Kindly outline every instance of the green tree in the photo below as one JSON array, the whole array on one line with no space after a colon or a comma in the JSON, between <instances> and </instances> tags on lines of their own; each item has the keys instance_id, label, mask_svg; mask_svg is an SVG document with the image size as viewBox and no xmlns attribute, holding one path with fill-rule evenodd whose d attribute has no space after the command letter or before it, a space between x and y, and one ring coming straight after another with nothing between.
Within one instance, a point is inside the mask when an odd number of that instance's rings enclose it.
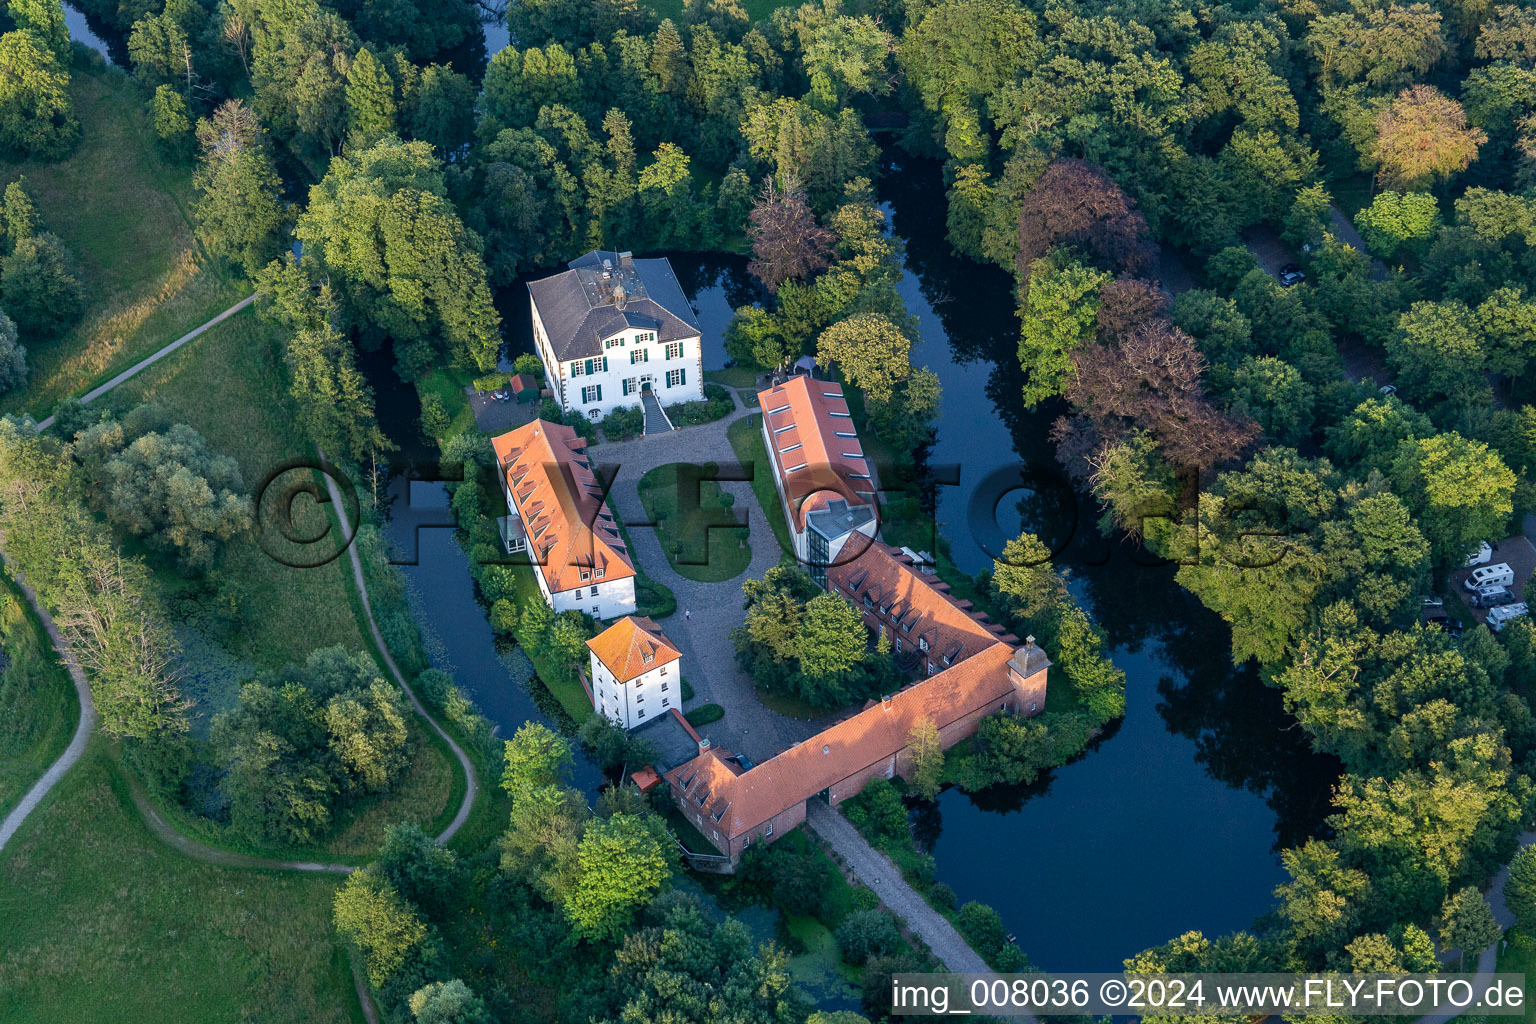
<instances>
[{"instance_id":1,"label":"green tree","mask_svg":"<svg viewBox=\"0 0 1536 1024\"><path fill-rule=\"evenodd\" d=\"M420 420L422 433L427 437L436 439L445 437L451 425L451 420L442 397L432 391L422 395Z\"/></svg>"},{"instance_id":2,"label":"green tree","mask_svg":"<svg viewBox=\"0 0 1536 1024\"><path fill-rule=\"evenodd\" d=\"M330 749L355 781L364 791L372 793L385 790L406 766L406 711L395 687L381 681L373 684L368 690L332 697L326 704L325 719Z\"/></svg>"},{"instance_id":3,"label":"green tree","mask_svg":"<svg viewBox=\"0 0 1536 1024\"><path fill-rule=\"evenodd\" d=\"M1007 598L1017 614L1029 619L1057 605L1066 595L1065 582L1052 565L1049 548L1034 534L1026 532L1006 544L1000 557L993 562L992 585L997 592Z\"/></svg>"},{"instance_id":4,"label":"green tree","mask_svg":"<svg viewBox=\"0 0 1536 1024\"><path fill-rule=\"evenodd\" d=\"M1405 404L1394 396L1369 398L1360 404L1336 425L1328 429L1325 449L1340 465L1357 465L1386 472L1396 457L1401 442L1430 435L1434 429L1428 418Z\"/></svg>"},{"instance_id":5,"label":"green tree","mask_svg":"<svg viewBox=\"0 0 1536 1024\"><path fill-rule=\"evenodd\" d=\"M408 1004L415 1017L415 1024L494 1024L493 1017L483 1001L462 980L453 979L446 982L433 982L418 990L409 997Z\"/></svg>"},{"instance_id":6,"label":"green tree","mask_svg":"<svg viewBox=\"0 0 1536 1024\"><path fill-rule=\"evenodd\" d=\"M1497 942L1502 935L1502 929L1498 924L1486 899L1475 887L1468 886L1447 897L1441 911L1441 941L1444 946L1458 948L1460 955L1460 964L1464 968L1467 953L1477 956Z\"/></svg>"},{"instance_id":7,"label":"green tree","mask_svg":"<svg viewBox=\"0 0 1536 1024\"><path fill-rule=\"evenodd\" d=\"M390 827L385 834L385 841L379 851L377 864L402 896L431 916L443 915L459 897L461 884L460 869L454 852L440 845L416 823L401 823Z\"/></svg>"},{"instance_id":8,"label":"green tree","mask_svg":"<svg viewBox=\"0 0 1536 1024\"><path fill-rule=\"evenodd\" d=\"M151 115L156 134L165 152L179 159L185 159L191 156L195 136L189 112L183 97L170 86L163 84L157 87L151 102Z\"/></svg>"},{"instance_id":9,"label":"green tree","mask_svg":"<svg viewBox=\"0 0 1536 1024\"><path fill-rule=\"evenodd\" d=\"M932 718L924 717L910 731L907 738L907 744L912 754L912 786L915 793L924 799L933 800L941 789L944 764L944 751L939 731Z\"/></svg>"},{"instance_id":10,"label":"green tree","mask_svg":"<svg viewBox=\"0 0 1536 1024\"><path fill-rule=\"evenodd\" d=\"M860 314L834 324L820 334L817 344L817 358L822 365L837 364L848 381L865 392L866 397L874 403L889 404L895 396L895 388L911 374L910 353L911 341L896 323L881 314Z\"/></svg>"},{"instance_id":11,"label":"green tree","mask_svg":"<svg viewBox=\"0 0 1536 1024\"><path fill-rule=\"evenodd\" d=\"M1423 399L1444 398L1457 403L1485 402L1488 397L1487 385L1482 375L1487 363L1482 337L1470 310L1460 301L1451 300L1444 302L1416 302L1399 319L1398 332L1388 340L1387 355L1407 394Z\"/></svg>"},{"instance_id":12,"label":"green tree","mask_svg":"<svg viewBox=\"0 0 1536 1024\"><path fill-rule=\"evenodd\" d=\"M1356 224L1366 245L1372 253L1384 259L1394 258L1401 250L1420 256L1441 225L1438 205L1431 194L1424 192L1401 193L1387 189L1377 194L1370 205L1356 216Z\"/></svg>"},{"instance_id":13,"label":"green tree","mask_svg":"<svg viewBox=\"0 0 1536 1024\"><path fill-rule=\"evenodd\" d=\"M671 837L659 818L618 813L607 819L594 819L583 833L578 851L578 879L563 901L563 911L581 933L598 938L615 938L626 930L636 912L645 906L672 879Z\"/></svg>"},{"instance_id":14,"label":"green tree","mask_svg":"<svg viewBox=\"0 0 1536 1024\"><path fill-rule=\"evenodd\" d=\"M856 964L863 964L873 957L888 955L900 948L901 940L900 931L890 913L882 908L851 912L838 926L835 933L838 949L844 960Z\"/></svg>"},{"instance_id":15,"label":"green tree","mask_svg":"<svg viewBox=\"0 0 1536 1024\"><path fill-rule=\"evenodd\" d=\"M572 756L569 742L538 723L529 722L520 727L512 739L506 742L502 787L513 796L556 784L569 768Z\"/></svg>"},{"instance_id":16,"label":"green tree","mask_svg":"<svg viewBox=\"0 0 1536 1024\"><path fill-rule=\"evenodd\" d=\"M1520 849L1510 863L1510 870L1504 889L1505 904L1515 916L1518 927L1527 934L1536 929L1536 847L1526 846Z\"/></svg>"},{"instance_id":17,"label":"green tree","mask_svg":"<svg viewBox=\"0 0 1536 1024\"><path fill-rule=\"evenodd\" d=\"M6 8L16 29L31 32L57 59L61 65L68 66L71 54L71 44L62 3L57 0L9 0Z\"/></svg>"},{"instance_id":18,"label":"green tree","mask_svg":"<svg viewBox=\"0 0 1536 1024\"><path fill-rule=\"evenodd\" d=\"M1401 443L1390 471L1394 488L1415 515L1426 538L1430 541L1435 565L1458 565L1482 539L1502 536L1512 513L1516 477L1497 454L1481 442L1471 441L1452 431Z\"/></svg>"},{"instance_id":19,"label":"green tree","mask_svg":"<svg viewBox=\"0 0 1536 1024\"><path fill-rule=\"evenodd\" d=\"M200 434L185 424L166 424L163 413L153 407L142 407L120 421L110 419L77 435L75 451L91 481L92 502L109 520L148 541L153 548L175 555L179 566L185 575L202 575L212 568L223 544L247 534L254 522L254 510L235 460L211 451Z\"/></svg>"},{"instance_id":20,"label":"green tree","mask_svg":"<svg viewBox=\"0 0 1536 1024\"><path fill-rule=\"evenodd\" d=\"M376 866L370 865L351 873L336 894L332 914L336 928L362 951L369 980L375 987L382 986L403 965L410 954L427 936L427 928L414 910Z\"/></svg>"},{"instance_id":21,"label":"green tree","mask_svg":"<svg viewBox=\"0 0 1536 1024\"><path fill-rule=\"evenodd\" d=\"M25 349L19 342L16 324L0 310L0 394L24 387L28 378L28 372Z\"/></svg>"},{"instance_id":22,"label":"green tree","mask_svg":"<svg viewBox=\"0 0 1536 1024\"><path fill-rule=\"evenodd\" d=\"M500 343L499 326L480 254L481 240L465 227L447 197L442 171L427 144L389 139L370 149L333 160L322 182L311 190L309 205L295 228L295 236L333 278L359 324L393 338L403 366L417 362L404 355L414 343L440 340L455 363L485 372L493 368Z\"/></svg>"},{"instance_id":23,"label":"green tree","mask_svg":"<svg viewBox=\"0 0 1536 1024\"><path fill-rule=\"evenodd\" d=\"M200 195L193 210L211 250L241 266L252 278L284 248L284 230L287 218L280 204L282 184L266 146L265 134L253 113L239 100L229 100L198 125L197 136L201 150L200 163L194 181Z\"/></svg>"},{"instance_id":24,"label":"green tree","mask_svg":"<svg viewBox=\"0 0 1536 1024\"><path fill-rule=\"evenodd\" d=\"M1267 435L1280 444L1296 445L1310 434L1313 421L1314 391L1296 368L1276 358L1250 356L1239 365L1234 375L1231 397L1233 411L1254 418Z\"/></svg>"},{"instance_id":25,"label":"green tree","mask_svg":"<svg viewBox=\"0 0 1536 1024\"><path fill-rule=\"evenodd\" d=\"M1072 371L1072 355L1078 347L1092 340L1099 306L1098 289L1111 278L1108 273L1092 269L1076 261L1041 259L1032 264L1022 315L1022 330L1019 357L1026 379L1023 391L1025 405L1032 407L1060 393L1069 381Z\"/></svg>"},{"instance_id":26,"label":"green tree","mask_svg":"<svg viewBox=\"0 0 1536 1024\"><path fill-rule=\"evenodd\" d=\"M6 32L0 39L0 145L22 155L50 160L60 159L72 148L79 134L79 125L74 114L67 66L42 37L28 30Z\"/></svg>"},{"instance_id":27,"label":"green tree","mask_svg":"<svg viewBox=\"0 0 1536 1024\"><path fill-rule=\"evenodd\" d=\"M397 109L394 83L385 67L366 46L357 52L347 72L346 97L348 141L350 147L367 149L396 131Z\"/></svg>"},{"instance_id":28,"label":"green tree","mask_svg":"<svg viewBox=\"0 0 1536 1024\"><path fill-rule=\"evenodd\" d=\"M853 667L864 655L867 648L868 634L857 611L845 600L833 594L820 594L806 602L805 614L795 646L802 671L815 683L829 684Z\"/></svg>"},{"instance_id":29,"label":"green tree","mask_svg":"<svg viewBox=\"0 0 1536 1024\"><path fill-rule=\"evenodd\" d=\"M1280 902L1279 912L1308 951L1332 950L1352 931L1361 914L1370 890L1370 880L1366 874L1341 862L1338 852L1326 843L1314 839L1281 853L1282 864L1292 880L1276 889L1274 894Z\"/></svg>"},{"instance_id":30,"label":"green tree","mask_svg":"<svg viewBox=\"0 0 1536 1024\"><path fill-rule=\"evenodd\" d=\"M0 272L0 304L13 319L23 337L51 338L63 333L78 321L83 311L85 295L77 276L73 260L58 237L48 232L41 232L13 242L13 247Z\"/></svg>"}]
</instances>

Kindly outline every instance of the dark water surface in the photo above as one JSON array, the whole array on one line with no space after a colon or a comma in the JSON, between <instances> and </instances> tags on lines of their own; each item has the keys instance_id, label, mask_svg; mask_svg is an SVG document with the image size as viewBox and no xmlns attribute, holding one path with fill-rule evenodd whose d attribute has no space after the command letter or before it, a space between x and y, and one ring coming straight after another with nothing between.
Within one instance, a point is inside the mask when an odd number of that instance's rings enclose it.
<instances>
[{"instance_id":1,"label":"dark water surface","mask_svg":"<svg viewBox=\"0 0 1536 1024\"><path fill-rule=\"evenodd\" d=\"M1142 949L1194 928L1214 936L1246 927L1273 904L1272 889L1284 880L1277 852L1319 831L1339 765L1308 750L1303 737L1252 669L1231 667L1228 628L1176 585L1172 568L1141 565L1131 547L1098 535L1093 501L1064 484L1038 483L1056 474L1048 428L1063 409L1022 409L1012 280L1001 271L957 259L948 250L938 167L926 161L887 162L878 188L895 232L907 240L907 273L900 288L923 333L912 358L942 379L945 399L928 465L960 483L937 487L936 518L958 564L969 573L986 568L1004 541L1026 526L1061 548L1056 564L1070 572L1074 591L1109 634L1114 660L1127 674L1127 716L1078 760L1029 786L971 796L952 790L917 815L919 838L936 857L937 876L965 899L992 903L1033 963L1057 970L1105 970ZM405 569L423 598L420 612L490 716L508 736L524 718L541 716L531 697L507 677L473 594L464 555L445 530L422 531L420 567ZM732 309L759 297L739 256L669 254L704 328L706 368L724 365L721 335ZM498 292L509 354L532 350L525 281ZM416 404L403 388L398 400L381 393L380 408L402 410L401 422L386 425L401 443L413 438ZM1035 489L1020 489L1020 463L1040 475ZM388 387L387 358L369 370L376 386Z\"/></svg>"}]
</instances>

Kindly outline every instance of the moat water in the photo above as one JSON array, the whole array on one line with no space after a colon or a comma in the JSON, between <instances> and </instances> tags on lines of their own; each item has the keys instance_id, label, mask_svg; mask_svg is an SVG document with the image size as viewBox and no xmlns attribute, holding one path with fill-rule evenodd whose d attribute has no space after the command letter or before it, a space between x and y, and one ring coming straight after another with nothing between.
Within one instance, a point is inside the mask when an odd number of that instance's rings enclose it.
<instances>
[{"instance_id":1,"label":"moat water","mask_svg":"<svg viewBox=\"0 0 1536 1024\"><path fill-rule=\"evenodd\" d=\"M1314 754L1253 668L1230 665L1228 627L1177 586L1171 568L1150 568L1130 545L1098 534L1094 501L1064 485L1018 490L1020 465L1051 478L1056 471L1048 429L1062 408L1022 409L1012 280L1005 272L954 257L945 238L938 165L906 159L885 165L878 189L894 230L908 245L902 294L922 329L912 360L937 372L945 390L929 463L959 483L936 488L936 520L958 566L970 573L986 568L1004 541L1028 527L1061 548L1056 564L1070 573L1074 592L1108 633L1114 662L1127 673L1127 714L1078 759L1029 785L969 796L953 789L915 813L916 833L936 859L937 873L961 898L993 904L1034 964L1056 970L1114 970L1123 958L1192 929L1217 936L1246 927L1273 906L1273 889L1284 880L1277 853L1321 831L1338 763ZM467 562L447 530L421 531L419 564L405 569L422 598L418 611L486 712L508 736L527 718L550 720L494 647L482 610L474 603ZM721 334L733 308L758 298L739 256L668 253L705 329L707 370L725 364ZM369 365L392 436L412 453L417 409L413 392L395 383L384 358ZM499 293L508 356L531 349L526 291L521 280Z\"/></svg>"}]
</instances>

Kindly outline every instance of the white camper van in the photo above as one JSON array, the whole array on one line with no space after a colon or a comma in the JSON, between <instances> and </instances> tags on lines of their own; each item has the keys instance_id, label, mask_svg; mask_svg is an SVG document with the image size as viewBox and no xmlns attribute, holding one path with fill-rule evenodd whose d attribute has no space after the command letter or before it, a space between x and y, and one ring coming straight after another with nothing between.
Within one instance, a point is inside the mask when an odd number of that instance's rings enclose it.
<instances>
[{"instance_id":1,"label":"white camper van","mask_svg":"<svg viewBox=\"0 0 1536 1024\"><path fill-rule=\"evenodd\" d=\"M1501 631L1505 624L1511 620L1528 614L1528 604L1521 602L1492 609L1488 614L1487 623L1489 629L1496 633Z\"/></svg>"},{"instance_id":2,"label":"white camper van","mask_svg":"<svg viewBox=\"0 0 1536 1024\"><path fill-rule=\"evenodd\" d=\"M1480 587L1489 586L1501 586L1510 587L1514 582L1514 575L1509 563L1500 563L1493 565L1483 566L1476 569L1469 575L1464 584L1466 590L1476 592Z\"/></svg>"}]
</instances>

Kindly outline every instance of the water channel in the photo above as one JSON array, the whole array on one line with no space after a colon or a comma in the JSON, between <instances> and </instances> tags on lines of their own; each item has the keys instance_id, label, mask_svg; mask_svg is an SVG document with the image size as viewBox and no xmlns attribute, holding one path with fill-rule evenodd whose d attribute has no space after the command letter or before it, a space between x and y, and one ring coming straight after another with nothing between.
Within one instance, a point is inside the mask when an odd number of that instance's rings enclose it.
<instances>
[{"instance_id":1,"label":"water channel","mask_svg":"<svg viewBox=\"0 0 1536 1024\"><path fill-rule=\"evenodd\" d=\"M1227 628L1177 586L1171 569L1142 566L1131 547L1098 536L1093 502L1067 489L1007 492L985 481L1019 480L1016 466L1055 469L1047 430L1060 408L1028 412L1021 405L1012 281L1004 272L956 258L947 245L938 165L895 157L883 166L878 190L894 231L907 242L907 268L900 289L923 334L912 358L940 376L945 397L929 464L957 485L936 487L936 519L958 565L968 573L985 569L1003 542L1025 526L1063 548L1056 563L1071 572L1074 591L1109 634L1115 662L1127 673L1127 716L1081 758L1029 786L971 796L950 789L917 817L918 836L936 857L937 873L960 897L992 903L1033 963L1058 970L1111 970L1127 955L1195 928L1213 936L1244 927L1272 906L1272 889L1283 880L1277 852L1320 830L1338 765L1311 752L1252 668L1232 669ZM442 486L409 481L403 471L392 481L392 539L418 557L404 568L441 666L450 669L507 737L528 719L553 724L558 717L520 652L499 652L474 592L466 556L447 529L416 529L412 516L443 504ZM668 253L704 328L707 370L725 364L721 335L733 309L759 297L739 256ZM415 432L419 405L381 354L363 358L390 435L402 446L401 465L427 457ZM509 355L531 350L526 289L521 279L498 294ZM69 6L65 16L72 36L113 60L112 48ZM599 782L595 766L581 758L572 781L591 793ZM488 53L505 46L505 29L490 26Z\"/></svg>"},{"instance_id":2,"label":"water channel","mask_svg":"<svg viewBox=\"0 0 1536 1024\"><path fill-rule=\"evenodd\" d=\"M1230 665L1228 628L1176 585L1171 568L1148 568L1130 547L1097 534L1092 500L1069 491L1018 492L977 502L978 483L1018 465L1054 467L1048 429L1060 408L1028 412L1020 404L1012 282L1005 273L953 257L946 242L937 165L904 159L884 166L879 189L894 231L907 242L907 271L900 288L923 333L913 361L931 367L943 381L944 401L930 466L957 465L959 485L937 487L936 518L959 566L972 573L986 567L1003 540L1027 526L1063 547L1056 563L1071 573L1074 591L1109 634L1115 662L1127 673L1127 715L1081 758L1028 786L969 796L951 789L917 816L918 837L936 857L937 873L959 896L995 905L1033 963L1060 970L1112 970L1126 956L1195 928L1213 936L1244 928L1273 905L1272 889L1284 880L1277 852L1320 831L1338 765L1313 754L1255 671ZM418 609L490 716L508 736L525 718L543 716L524 688L510 679L474 597L466 563L447 530L421 531L419 565L405 569L423 599ZM740 257L715 254L668 254L705 330L707 369L724 365L721 334L733 308L757 296ZM398 442L413 437L417 407L411 390L391 384L385 359L371 372ZM499 294L509 355L530 350L526 289L520 280Z\"/></svg>"}]
</instances>

